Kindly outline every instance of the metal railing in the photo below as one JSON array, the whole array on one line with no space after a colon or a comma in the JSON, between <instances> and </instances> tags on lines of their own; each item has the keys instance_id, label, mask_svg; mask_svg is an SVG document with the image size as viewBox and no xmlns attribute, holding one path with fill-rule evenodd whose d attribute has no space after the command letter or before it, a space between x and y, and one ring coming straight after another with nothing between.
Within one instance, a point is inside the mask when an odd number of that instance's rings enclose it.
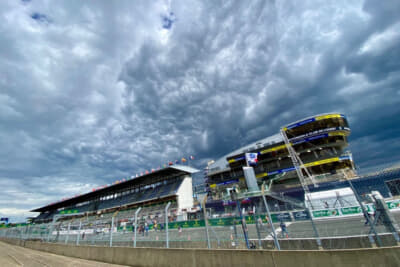
<instances>
[{"instance_id":1,"label":"metal railing","mask_svg":"<svg viewBox=\"0 0 400 267\"><path fill-rule=\"evenodd\" d=\"M315 235L308 213L303 209L296 209L276 211L272 210L269 217L261 201L257 206L251 203L240 207L242 215L240 219L236 206L231 210L237 210L228 214L211 209L201 210L192 219L180 220L175 218L182 218L181 214L176 214L173 206L164 205L155 210L145 207L99 215L74 217L61 217L49 223L21 225L7 228L0 228L0 237L76 245L150 247L173 248L207 248L214 249L218 248L231 249L262 249L291 249L318 249L317 239L321 240L323 249L370 247L378 245L371 238L370 228L360 208L356 206L324 209L311 211L319 237ZM384 222L378 219L375 226L376 232L381 238L383 246L396 244L393 234L386 226ZM387 202L394 219L398 221L400 217L400 200L394 200ZM374 207L368 204L365 208L370 211L372 220ZM274 240L274 231L279 245ZM249 239L246 245L246 234Z\"/></svg>"}]
</instances>

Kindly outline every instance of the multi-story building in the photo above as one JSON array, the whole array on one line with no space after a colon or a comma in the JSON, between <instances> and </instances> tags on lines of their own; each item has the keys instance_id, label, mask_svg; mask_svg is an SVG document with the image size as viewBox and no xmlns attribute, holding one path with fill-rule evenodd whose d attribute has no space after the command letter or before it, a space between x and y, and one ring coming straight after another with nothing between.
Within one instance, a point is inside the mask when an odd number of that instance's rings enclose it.
<instances>
[{"instance_id":1,"label":"multi-story building","mask_svg":"<svg viewBox=\"0 0 400 267\"><path fill-rule=\"evenodd\" d=\"M335 181L355 177L354 166L350 152L346 149L348 145L347 137L351 132L346 117L340 113L318 115L301 120L282 127L281 131L285 132L290 143L308 171L312 174L316 183ZM245 192L247 188L242 167L246 166L245 153L258 153L258 162L254 169L258 184L265 182L275 191L282 191L301 186L296 170L285 143L283 135L279 132L278 134L268 137L236 150L226 155L209 165L206 181L209 200L218 200L223 198L227 193L226 189L234 186ZM312 180L306 180L308 184Z\"/></svg>"}]
</instances>

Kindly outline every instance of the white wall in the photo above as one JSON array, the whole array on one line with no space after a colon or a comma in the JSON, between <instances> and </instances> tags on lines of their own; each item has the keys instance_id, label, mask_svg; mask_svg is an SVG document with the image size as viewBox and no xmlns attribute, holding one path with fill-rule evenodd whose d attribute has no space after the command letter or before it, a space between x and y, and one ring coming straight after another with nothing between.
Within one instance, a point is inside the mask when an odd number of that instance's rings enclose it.
<instances>
[{"instance_id":1,"label":"white wall","mask_svg":"<svg viewBox=\"0 0 400 267\"><path fill-rule=\"evenodd\" d=\"M192 183L192 179L188 174L184 179L177 192L177 196L178 212L180 214L182 209L186 209L188 210L193 207L193 194Z\"/></svg>"}]
</instances>

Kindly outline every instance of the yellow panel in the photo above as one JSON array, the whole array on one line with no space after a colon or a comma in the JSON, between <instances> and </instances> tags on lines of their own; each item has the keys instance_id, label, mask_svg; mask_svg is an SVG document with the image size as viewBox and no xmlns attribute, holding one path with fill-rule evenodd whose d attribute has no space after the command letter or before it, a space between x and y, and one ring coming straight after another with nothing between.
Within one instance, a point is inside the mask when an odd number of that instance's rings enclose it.
<instances>
[{"instance_id":1,"label":"yellow panel","mask_svg":"<svg viewBox=\"0 0 400 267\"><path fill-rule=\"evenodd\" d=\"M264 150L263 149L260 153L262 154L269 153L269 152L281 150L286 148L286 145L281 145L279 146L274 147Z\"/></svg>"},{"instance_id":2,"label":"yellow panel","mask_svg":"<svg viewBox=\"0 0 400 267\"><path fill-rule=\"evenodd\" d=\"M332 118L338 118L343 117L339 114L329 114L327 115L319 116L315 117L316 120L320 120Z\"/></svg>"},{"instance_id":3,"label":"yellow panel","mask_svg":"<svg viewBox=\"0 0 400 267\"><path fill-rule=\"evenodd\" d=\"M230 163L232 163L236 161L235 159L231 159L227 162Z\"/></svg>"},{"instance_id":4,"label":"yellow panel","mask_svg":"<svg viewBox=\"0 0 400 267\"><path fill-rule=\"evenodd\" d=\"M349 134L348 132L342 131L339 131L335 132L331 132L330 131L329 136L348 136Z\"/></svg>"},{"instance_id":5,"label":"yellow panel","mask_svg":"<svg viewBox=\"0 0 400 267\"><path fill-rule=\"evenodd\" d=\"M331 158L323 160L313 162L305 164L304 165L305 167L309 167L325 164L333 162L339 161L339 158L337 157L333 157L335 158Z\"/></svg>"},{"instance_id":6,"label":"yellow panel","mask_svg":"<svg viewBox=\"0 0 400 267\"><path fill-rule=\"evenodd\" d=\"M267 173L260 173L256 175L256 178L259 178L264 177L268 175Z\"/></svg>"},{"instance_id":7,"label":"yellow panel","mask_svg":"<svg viewBox=\"0 0 400 267\"><path fill-rule=\"evenodd\" d=\"M210 188L215 188L216 186L216 184L212 184L211 183Z\"/></svg>"}]
</instances>

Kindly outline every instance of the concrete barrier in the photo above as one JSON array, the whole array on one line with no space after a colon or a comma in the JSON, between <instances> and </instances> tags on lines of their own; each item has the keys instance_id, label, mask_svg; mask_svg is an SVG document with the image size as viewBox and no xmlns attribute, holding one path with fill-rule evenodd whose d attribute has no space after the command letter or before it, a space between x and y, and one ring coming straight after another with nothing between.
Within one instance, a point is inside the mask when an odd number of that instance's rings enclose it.
<instances>
[{"instance_id":1,"label":"concrete barrier","mask_svg":"<svg viewBox=\"0 0 400 267\"><path fill-rule=\"evenodd\" d=\"M29 248L61 255L116 264L135 266L180 266L184 267L189 266L206 266L210 267L217 266L274 266L279 267L294 266L298 267L303 266L311 267L316 266L322 266L326 267L333 266L400 266L400 247L390 247L363 249L333 250L317 251L319 250L285 251L259 250L228 250L220 249L216 250L198 249L174 249L152 248L106 247L88 246L78 246L59 244L46 243L37 241L24 241L9 239L0 239L4 242Z\"/></svg>"}]
</instances>

